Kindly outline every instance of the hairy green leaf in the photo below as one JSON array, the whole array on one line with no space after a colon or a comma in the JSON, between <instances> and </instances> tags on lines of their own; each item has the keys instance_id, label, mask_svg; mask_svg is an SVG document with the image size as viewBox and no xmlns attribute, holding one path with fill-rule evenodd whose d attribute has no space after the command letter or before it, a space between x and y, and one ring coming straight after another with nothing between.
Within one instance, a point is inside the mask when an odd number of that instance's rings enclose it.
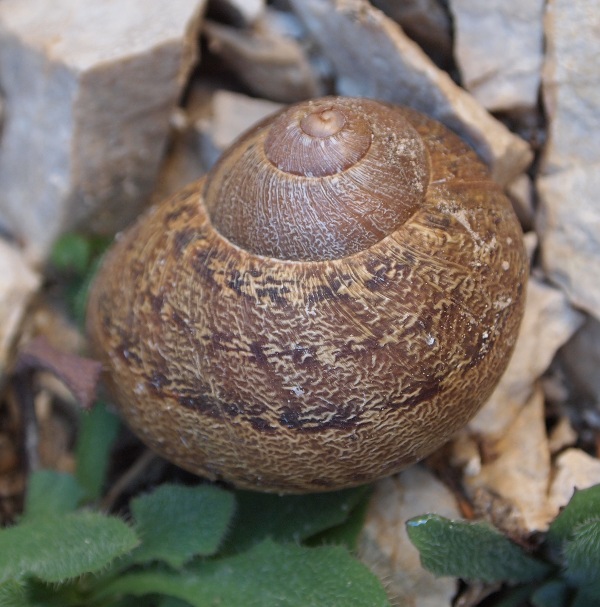
<instances>
[{"instance_id":1,"label":"hairy green leaf","mask_svg":"<svg viewBox=\"0 0 600 607\"><path fill-rule=\"evenodd\" d=\"M74 511L79 503L83 496L83 490L76 480L71 474L48 470L39 470L30 475L26 497L24 514L21 520L23 522L38 518L43 518L47 516L58 515Z\"/></svg>"},{"instance_id":2,"label":"hairy green leaf","mask_svg":"<svg viewBox=\"0 0 600 607\"><path fill-rule=\"evenodd\" d=\"M376 607L389 607L385 592L376 577L341 547L329 547L309 548L291 544L280 545L267 539L246 552L225 558L199 562L182 573L168 572L144 572L125 575L102 589L99 594L105 597L132 594L138 596L150 594L166 595L186 601L195 607L214 605L221 607Z\"/></svg>"},{"instance_id":3,"label":"hairy green leaf","mask_svg":"<svg viewBox=\"0 0 600 607\"><path fill-rule=\"evenodd\" d=\"M227 539L226 551L239 551L268 537L280 541L302 541L327 529L344 523L368 490L367 486L342 491L301 495L281 495L257 493L244 491L236 492L238 503L238 509L233 528Z\"/></svg>"},{"instance_id":4,"label":"hairy green leaf","mask_svg":"<svg viewBox=\"0 0 600 607\"><path fill-rule=\"evenodd\" d=\"M463 521L450 520L434 514L429 514L411 519L407 523L407 530L409 537L420 553L422 565L437 576L453 576L465 579L489 582L527 582L542 578L551 571L549 565L526 554L522 548L512 542L491 525L484 522L471 523Z\"/></svg>"},{"instance_id":5,"label":"hairy green leaf","mask_svg":"<svg viewBox=\"0 0 600 607\"><path fill-rule=\"evenodd\" d=\"M572 584L586 588L591 593L600 594L600 520L593 520L577 526L571 535L571 539L564 542L564 555L566 563L565 576Z\"/></svg>"},{"instance_id":6,"label":"hairy green leaf","mask_svg":"<svg viewBox=\"0 0 600 607\"><path fill-rule=\"evenodd\" d=\"M530 601L534 607L567 607L572 594L572 590L564 580L557 579L553 579L541 585L531 596Z\"/></svg>"},{"instance_id":7,"label":"hairy green leaf","mask_svg":"<svg viewBox=\"0 0 600 607\"><path fill-rule=\"evenodd\" d=\"M117 415L110 411L104 403L98 402L91 411L82 412L80 419L80 430L76 448L76 478L84 489L86 498L92 501L100 498L104 487L111 449L120 427L120 421Z\"/></svg>"},{"instance_id":8,"label":"hairy green leaf","mask_svg":"<svg viewBox=\"0 0 600 607\"><path fill-rule=\"evenodd\" d=\"M17 580L32 576L46 582L61 582L84 574L101 570L118 557L132 550L139 542L132 528L119 519L90 512L78 512L35 519L0 531L0 581Z\"/></svg>"},{"instance_id":9,"label":"hairy green leaf","mask_svg":"<svg viewBox=\"0 0 600 607\"><path fill-rule=\"evenodd\" d=\"M600 594L596 591L591 591L588 589L578 589L576 593L574 598L568 607L600 607Z\"/></svg>"},{"instance_id":10,"label":"hairy green leaf","mask_svg":"<svg viewBox=\"0 0 600 607\"><path fill-rule=\"evenodd\" d=\"M26 588L23 582L14 580L8 580L0 584L0 607L35 607L28 600Z\"/></svg>"},{"instance_id":11,"label":"hairy green leaf","mask_svg":"<svg viewBox=\"0 0 600 607\"><path fill-rule=\"evenodd\" d=\"M72 233L67 233L60 237L55 244L51 252L51 262L58 270L72 272L82 276L89 264L92 252L92 247L90 239L80 234Z\"/></svg>"},{"instance_id":12,"label":"hairy green leaf","mask_svg":"<svg viewBox=\"0 0 600 607\"><path fill-rule=\"evenodd\" d=\"M210 485L191 487L164 484L150 494L132 500L131 508L135 521L135 527L143 542L134 552L131 557L132 562L139 563L155 560L162 560L177 569L195 555L208 556L214 554L220 545L231 522L235 507L235 500L232 493Z\"/></svg>"},{"instance_id":13,"label":"hairy green leaf","mask_svg":"<svg viewBox=\"0 0 600 607\"><path fill-rule=\"evenodd\" d=\"M576 491L567 505L550 525L547 536L547 542L552 554L553 558L558 561L561 559L561 555L564 542L570 539L574 534L578 526L591 520L600 520L600 485L596 485L587 489Z\"/></svg>"}]
</instances>

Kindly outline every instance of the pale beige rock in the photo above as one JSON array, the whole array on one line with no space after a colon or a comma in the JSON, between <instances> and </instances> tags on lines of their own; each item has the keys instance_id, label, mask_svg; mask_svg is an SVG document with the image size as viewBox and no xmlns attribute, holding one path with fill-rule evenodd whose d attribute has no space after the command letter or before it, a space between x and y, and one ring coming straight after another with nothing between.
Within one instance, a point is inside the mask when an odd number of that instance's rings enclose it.
<instances>
[{"instance_id":1,"label":"pale beige rock","mask_svg":"<svg viewBox=\"0 0 600 607\"><path fill-rule=\"evenodd\" d=\"M593 404L600 409L600 322L593 317L587 317L586 321L573 337L561 350L561 359L576 390L579 402Z\"/></svg>"},{"instance_id":2,"label":"pale beige rock","mask_svg":"<svg viewBox=\"0 0 600 607\"><path fill-rule=\"evenodd\" d=\"M545 150L542 167L543 172L548 174L577 165L595 164L600 161L600 139L589 135L600 131L600 73L597 68L600 54L600 15L597 0L549 0L545 20L546 51L543 75L543 97L549 120L548 143Z\"/></svg>"},{"instance_id":3,"label":"pale beige rock","mask_svg":"<svg viewBox=\"0 0 600 607\"><path fill-rule=\"evenodd\" d=\"M496 179L504 185L512 180L528 165L532 157L528 144L490 116L476 100L452 81L448 74L438 69L417 44L408 38L397 24L364 0L291 0L291 4L336 70L338 78L337 89L340 94L371 97L412 106L436 118L457 132L472 144L485 161L489 164ZM357 44L347 44L352 39Z\"/></svg>"},{"instance_id":4,"label":"pale beige rock","mask_svg":"<svg viewBox=\"0 0 600 607\"><path fill-rule=\"evenodd\" d=\"M543 15L545 0L489 0L485 2L478 0L450 0L449 6L452 12L455 36L455 58L461 73L463 84L480 103L491 111L504 111L530 109L536 106L539 92L543 54Z\"/></svg>"},{"instance_id":5,"label":"pale beige rock","mask_svg":"<svg viewBox=\"0 0 600 607\"><path fill-rule=\"evenodd\" d=\"M548 440L549 448L552 455L556 454L568 447L572 446L577 442L578 434L571 424L569 418L565 416L559 419L558 423L553 427Z\"/></svg>"},{"instance_id":6,"label":"pale beige rock","mask_svg":"<svg viewBox=\"0 0 600 607\"><path fill-rule=\"evenodd\" d=\"M403 30L414 40L438 63L447 64L452 53L452 26L449 13L440 0L404 0L400 3L396 0L372 0L373 5L384 12L395 21L400 24Z\"/></svg>"},{"instance_id":7,"label":"pale beige rock","mask_svg":"<svg viewBox=\"0 0 600 607\"><path fill-rule=\"evenodd\" d=\"M32 297L36 292L41 282L39 275L32 270L26 262L21 252L0 238L0 386L5 378L5 370L11 347L16 336L26 309Z\"/></svg>"},{"instance_id":8,"label":"pale beige rock","mask_svg":"<svg viewBox=\"0 0 600 607\"><path fill-rule=\"evenodd\" d=\"M535 278L529 278L525 312L514 352L506 372L487 403L469 424L469 429L473 432L492 439L497 439L504 435L532 394L534 382L547 370L557 351L574 333L583 321L583 316L571 308L564 294L559 290L541 283Z\"/></svg>"},{"instance_id":9,"label":"pale beige rock","mask_svg":"<svg viewBox=\"0 0 600 607\"><path fill-rule=\"evenodd\" d=\"M600 138L594 135L600 131L600 72L597 68L600 54L600 15L597 0L553 0L548 3L545 24L547 50L543 76L543 96L548 118L548 138L541 165L543 176L539 179L540 207L537 229L540 235L542 264L549 277L566 291L573 302L600 319L600 248L597 235L600 231L600 209L597 202L600 183Z\"/></svg>"},{"instance_id":10,"label":"pale beige rock","mask_svg":"<svg viewBox=\"0 0 600 607\"><path fill-rule=\"evenodd\" d=\"M266 0L212 0L211 7L220 15L237 25L246 26L250 25L263 15L266 7Z\"/></svg>"},{"instance_id":11,"label":"pale beige rock","mask_svg":"<svg viewBox=\"0 0 600 607\"><path fill-rule=\"evenodd\" d=\"M238 136L261 120L283 107L281 104L262 99L253 98L246 95L225 90L216 90L212 96L209 115L197 121L196 126L203 158L206 166L212 166L223 151L231 145Z\"/></svg>"},{"instance_id":12,"label":"pale beige rock","mask_svg":"<svg viewBox=\"0 0 600 607\"><path fill-rule=\"evenodd\" d=\"M480 500L487 495L498 496L515 508L525 531L545 530L555 514L548 504L547 500L550 472L550 454L544 419L544 402L542 390L537 389L529 401L521 409L503 436L496 441L487 445L486 450L492 453L491 461L484 463L477 475L464 475L464 482L470 494L478 496Z\"/></svg>"},{"instance_id":13,"label":"pale beige rock","mask_svg":"<svg viewBox=\"0 0 600 607\"><path fill-rule=\"evenodd\" d=\"M396 476L380 481L375 488L359 543L359 557L383 580L394 607L439 607L450 606L457 587L457 580L450 578L437 578L422 568L418 551L408 539L405 526L407 520L412 517L433 512L452 519L461 517L453 494L425 468L417 465Z\"/></svg>"},{"instance_id":14,"label":"pale beige rock","mask_svg":"<svg viewBox=\"0 0 600 607\"><path fill-rule=\"evenodd\" d=\"M275 22L271 20L258 20L252 28L240 29L209 21L205 23L203 30L208 39L211 52L220 56L254 94L276 101L289 103L317 96L321 93L320 83L301 45L294 39L284 35L272 27Z\"/></svg>"},{"instance_id":15,"label":"pale beige rock","mask_svg":"<svg viewBox=\"0 0 600 607\"><path fill-rule=\"evenodd\" d=\"M600 231L600 207L598 203L598 192L600 192L600 157L598 163L586 165L573 166L538 179L537 184L541 203L536 220L536 229L540 236L542 266L550 279L564 290L574 304L600 319L600 242L598 238Z\"/></svg>"},{"instance_id":16,"label":"pale beige rock","mask_svg":"<svg viewBox=\"0 0 600 607\"><path fill-rule=\"evenodd\" d=\"M171 195L179 191L185 186L197 180L205 174L208 169L207 165L203 162L203 157L197 141L197 133L188 114L180 108L173 113L171 121L172 127L169 150L162 162L155 186L152 193L152 203L159 203Z\"/></svg>"},{"instance_id":17,"label":"pale beige rock","mask_svg":"<svg viewBox=\"0 0 600 607\"><path fill-rule=\"evenodd\" d=\"M12 229L42 259L57 235L82 223L100 230L113 231L136 214L149 195L169 132L169 115L176 104L188 71L195 61L196 31L204 0L174 0L167 5L159 0L95 0L87 3L76 0L3 0L0 4L0 86L5 94L7 115L0 152L0 211Z\"/></svg>"},{"instance_id":18,"label":"pale beige rock","mask_svg":"<svg viewBox=\"0 0 600 607\"><path fill-rule=\"evenodd\" d=\"M600 483L600 460L589 455L582 450L573 448L566 451L558 457L555 465L556 470L550 491L549 503L557 515L560 508L568 503L576 489L585 489Z\"/></svg>"},{"instance_id":19,"label":"pale beige rock","mask_svg":"<svg viewBox=\"0 0 600 607\"><path fill-rule=\"evenodd\" d=\"M514 209L521 223L524 228L531 229L534 223L535 213L533 195L533 185L530 177L526 174L521 174L513 181L507 185L506 192L511 200Z\"/></svg>"}]
</instances>

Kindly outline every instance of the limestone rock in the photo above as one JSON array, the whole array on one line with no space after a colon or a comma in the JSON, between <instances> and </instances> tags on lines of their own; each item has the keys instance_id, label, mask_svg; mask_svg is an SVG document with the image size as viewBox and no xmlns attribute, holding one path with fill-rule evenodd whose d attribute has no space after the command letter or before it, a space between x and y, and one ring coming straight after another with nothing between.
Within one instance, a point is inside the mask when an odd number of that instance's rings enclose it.
<instances>
[{"instance_id":1,"label":"limestone rock","mask_svg":"<svg viewBox=\"0 0 600 607\"><path fill-rule=\"evenodd\" d=\"M547 503L547 493L550 475L550 452L545 426L543 393L538 388L526 405L522 407L502 437L486 446L486 451L493 453L489 462L484 462L476 475L465 475L464 480L469 492L472 496L479 511L490 511L489 503L500 498L512 509L519 520L523 531L545 530L556 513Z\"/></svg>"},{"instance_id":2,"label":"limestone rock","mask_svg":"<svg viewBox=\"0 0 600 607\"><path fill-rule=\"evenodd\" d=\"M260 19L250 28L241 29L210 21L205 22L203 30L208 39L210 51L220 56L252 92L259 96L281 102L290 103L317 96L321 93L320 83L301 45L294 39L279 31L276 27L277 21L270 19Z\"/></svg>"},{"instance_id":3,"label":"limestone rock","mask_svg":"<svg viewBox=\"0 0 600 607\"><path fill-rule=\"evenodd\" d=\"M600 156L599 162L587 165L573 166L539 178L537 183L541 204L536 220L536 225L540 238L543 267L550 279L563 289L574 304L600 319L600 241L598 237L600 230L600 208L598 204L598 194L600 186Z\"/></svg>"},{"instance_id":4,"label":"limestone rock","mask_svg":"<svg viewBox=\"0 0 600 607\"><path fill-rule=\"evenodd\" d=\"M494 176L500 183L506 184L519 174L530 162L532 155L528 144L497 121L470 95L454 83L446 72L440 71L416 43L409 39L399 26L380 11L371 6L367 0L291 0L291 4L334 67L337 74L337 89L340 94L371 97L411 106L438 119L469 141L491 168ZM356 40L358 44L347 44L348 40Z\"/></svg>"},{"instance_id":5,"label":"limestone rock","mask_svg":"<svg viewBox=\"0 0 600 607\"><path fill-rule=\"evenodd\" d=\"M241 26L249 26L262 16L266 7L266 0L211 0L210 5L210 9L226 20Z\"/></svg>"},{"instance_id":6,"label":"limestone rock","mask_svg":"<svg viewBox=\"0 0 600 607\"><path fill-rule=\"evenodd\" d=\"M447 65L452 54L452 26L449 13L443 3L438 0L404 0L400 2L393 0L372 0L372 4L381 10L399 24L407 35L417 42L437 64Z\"/></svg>"},{"instance_id":7,"label":"limestone rock","mask_svg":"<svg viewBox=\"0 0 600 607\"><path fill-rule=\"evenodd\" d=\"M541 202L536 226L540 235L542 264L549 278L563 288L575 304L600 319L600 247L598 236L600 229L600 212L597 201L600 184L600 138L594 135L600 131L600 73L596 68L600 51L600 14L596 0L579 0L575 3L564 0L553 0L548 3L545 25L547 48L543 77L543 96L549 121L548 138L541 165L542 176L537 180Z\"/></svg>"},{"instance_id":8,"label":"limestone rock","mask_svg":"<svg viewBox=\"0 0 600 607\"><path fill-rule=\"evenodd\" d=\"M536 106L539 92L543 55L543 22L544 0L496 0L484 2L476 0L450 0L455 32L455 56L465 88L485 107L492 111L504 111L530 109Z\"/></svg>"},{"instance_id":9,"label":"limestone rock","mask_svg":"<svg viewBox=\"0 0 600 607\"><path fill-rule=\"evenodd\" d=\"M277 103L225 90L218 90L213 94L210 105L211 109L210 115L199 120L196 125L199 135L200 145L204 162L210 168L225 149L229 147L239 135L264 118L280 109L282 105Z\"/></svg>"},{"instance_id":10,"label":"limestone rock","mask_svg":"<svg viewBox=\"0 0 600 607\"><path fill-rule=\"evenodd\" d=\"M592 317L588 317L585 323L568 343L561 349L561 358L578 395L578 402L592 403L600 410L600 321Z\"/></svg>"},{"instance_id":11,"label":"limestone rock","mask_svg":"<svg viewBox=\"0 0 600 607\"><path fill-rule=\"evenodd\" d=\"M113 231L134 217L149 195L169 132L169 117L178 100L185 78L195 60L196 32L204 0L174 0L167 5L159 0L94 0L88 3L77 0L3 0L0 4L0 86L5 94L6 116L0 153L0 211L13 231L36 256L43 259L56 236L82 223L102 231Z\"/></svg>"},{"instance_id":12,"label":"limestone rock","mask_svg":"<svg viewBox=\"0 0 600 607\"><path fill-rule=\"evenodd\" d=\"M400 474L380 481L375 488L359 543L359 557L383 580L393 605L411 607L450 607L457 588L457 580L450 578L438 578L421 567L419 554L408 538L405 527L406 519L431 512L454 519L461 517L454 496L431 472L420 466L413 466Z\"/></svg>"},{"instance_id":13,"label":"limestone rock","mask_svg":"<svg viewBox=\"0 0 600 607\"><path fill-rule=\"evenodd\" d=\"M556 472L550 490L550 502L556 512L568 503L576 489L585 489L600 483L600 460L589 455L582 450L573 448L569 449L558 456L556 463Z\"/></svg>"},{"instance_id":14,"label":"limestone rock","mask_svg":"<svg viewBox=\"0 0 600 607\"><path fill-rule=\"evenodd\" d=\"M5 377L5 370L11 347L15 338L26 308L40 284L40 278L26 263L21 252L0 238L0 385Z\"/></svg>"}]
</instances>

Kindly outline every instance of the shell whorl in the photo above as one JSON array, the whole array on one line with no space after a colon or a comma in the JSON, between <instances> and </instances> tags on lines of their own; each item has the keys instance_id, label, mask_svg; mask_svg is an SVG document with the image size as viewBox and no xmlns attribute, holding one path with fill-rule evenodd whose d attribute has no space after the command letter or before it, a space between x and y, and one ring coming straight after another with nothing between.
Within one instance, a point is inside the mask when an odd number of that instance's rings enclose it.
<instances>
[{"instance_id":1,"label":"shell whorl","mask_svg":"<svg viewBox=\"0 0 600 607\"><path fill-rule=\"evenodd\" d=\"M328 98L293 107L256 127L229 150L210 175L148 210L115 244L105 257L89 296L87 323L92 348L105 367L108 387L130 427L152 448L187 470L245 488L281 492L321 491L358 485L394 473L431 453L469 420L493 391L513 349L524 307L528 264L520 226L509 202L472 149L442 125L412 110L364 100ZM348 137L352 142L350 154L324 153L325 162L312 160L312 153L346 148ZM304 153L307 170L293 163Z\"/></svg>"},{"instance_id":2,"label":"shell whorl","mask_svg":"<svg viewBox=\"0 0 600 607\"><path fill-rule=\"evenodd\" d=\"M277 259L312 261L342 258L368 248L393 232L410 217L423 199L429 179L429 159L421 137L405 118L393 108L368 100L325 98L314 102L295 105L280 113L273 121L263 122L239 140L214 168L206 181L205 204L213 225L222 235L246 251Z\"/></svg>"}]
</instances>

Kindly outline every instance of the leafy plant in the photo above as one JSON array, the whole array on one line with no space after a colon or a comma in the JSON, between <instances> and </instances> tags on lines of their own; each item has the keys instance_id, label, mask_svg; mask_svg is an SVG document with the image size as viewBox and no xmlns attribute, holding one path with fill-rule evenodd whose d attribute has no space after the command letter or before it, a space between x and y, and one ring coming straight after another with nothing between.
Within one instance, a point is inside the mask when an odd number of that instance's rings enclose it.
<instances>
[{"instance_id":1,"label":"leafy plant","mask_svg":"<svg viewBox=\"0 0 600 607\"><path fill-rule=\"evenodd\" d=\"M91 283L99 266L103 254L109 246L111 239L104 237L87 235L71 232L60 237L53 246L50 257L50 262L54 269L62 276L66 283L65 288L65 295L71 314L82 325L84 321L86 300Z\"/></svg>"},{"instance_id":2,"label":"leafy plant","mask_svg":"<svg viewBox=\"0 0 600 607\"><path fill-rule=\"evenodd\" d=\"M502 582L511 586L496 605L506 607L530 604L536 607L600 607L600 484L585 490L576 491L569 503L552 523L541 546L534 554L530 554L502 534L490 524L482 522L453 521L437 515L429 514L413 518L407 522L407 531L410 539L420 552L422 565L437 576L454 576L469 580L487 582Z\"/></svg>"},{"instance_id":3,"label":"leafy plant","mask_svg":"<svg viewBox=\"0 0 600 607\"><path fill-rule=\"evenodd\" d=\"M23 515L17 525L0 531L0 606L123 607L140 604L173 607L217 605L221 607L317 606L382 607L389 605L379 580L354 558L348 546L353 546L368 493L365 488L304 496L281 496L229 491L207 483L194 486L163 484L150 493L135 497L130 501L128 520L96 511L89 504L101 497L109 450L117 428L116 418L102 405L84 417L78 445L76 475L41 470L31 476ZM102 441L89 430L94 423ZM95 461L101 473L90 466ZM330 545L334 535L339 544Z\"/></svg>"}]
</instances>

